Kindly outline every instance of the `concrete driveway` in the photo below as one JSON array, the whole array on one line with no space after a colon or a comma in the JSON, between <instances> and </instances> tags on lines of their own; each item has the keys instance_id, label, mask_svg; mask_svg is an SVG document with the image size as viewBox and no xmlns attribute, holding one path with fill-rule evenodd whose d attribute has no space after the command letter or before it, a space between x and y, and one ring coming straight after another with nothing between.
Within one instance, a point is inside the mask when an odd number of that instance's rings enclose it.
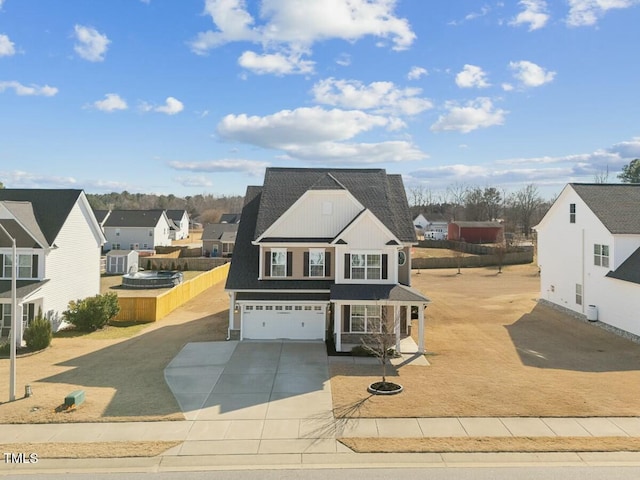
<instances>
[{"instance_id":1,"label":"concrete driveway","mask_svg":"<svg viewBox=\"0 0 640 480\"><path fill-rule=\"evenodd\" d=\"M228 453L267 453L336 452L339 448L335 440L335 429L326 350L323 342L256 341L188 343L165 369L165 378L187 419L194 421L185 443L181 447L181 454L195 454L211 448Z\"/></svg>"}]
</instances>

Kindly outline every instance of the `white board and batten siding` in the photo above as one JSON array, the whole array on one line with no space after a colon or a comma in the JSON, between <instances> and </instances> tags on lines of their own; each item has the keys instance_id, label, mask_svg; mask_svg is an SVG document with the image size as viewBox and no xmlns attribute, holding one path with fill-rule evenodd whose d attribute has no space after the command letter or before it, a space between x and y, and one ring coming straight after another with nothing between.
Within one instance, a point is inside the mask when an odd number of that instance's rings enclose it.
<instances>
[{"instance_id":1,"label":"white board and batten siding","mask_svg":"<svg viewBox=\"0 0 640 480\"><path fill-rule=\"evenodd\" d=\"M309 237L325 238L337 235L363 208L348 192L340 190L331 191L308 191L277 220L265 233L264 237L284 237L288 238Z\"/></svg>"}]
</instances>

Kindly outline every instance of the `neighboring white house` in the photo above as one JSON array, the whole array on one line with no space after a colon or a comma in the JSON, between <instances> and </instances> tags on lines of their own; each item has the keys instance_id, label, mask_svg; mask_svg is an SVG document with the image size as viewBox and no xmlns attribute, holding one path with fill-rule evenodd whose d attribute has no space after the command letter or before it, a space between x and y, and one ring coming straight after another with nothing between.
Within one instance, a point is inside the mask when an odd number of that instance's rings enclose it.
<instances>
[{"instance_id":1,"label":"neighboring white house","mask_svg":"<svg viewBox=\"0 0 640 480\"><path fill-rule=\"evenodd\" d=\"M397 320L396 343L409 332L412 308L418 311L419 351L424 351L424 309L430 301L422 293L411 288L411 247L417 243L401 175L388 175L384 169L328 169L266 168L263 186L248 186L226 286L230 296L229 333L242 339L274 339L325 340L332 337L337 351L349 351L365 337L381 332L384 319Z\"/></svg>"},{"instance_id":2,"label":"neighboring white house","mask_svg":"<svg viewBox=\"0 0 640 480\"><path fill-rule=\"evenodd\" d=\"M439 214L419 214L413 221L418 237L422 237L425 239L440 240L444 240L447 238L448 224L449 223L443 215Z\"/></svg>"},{"instance_id":3,"label":"neighboring white house","mask_svg":"<svg viewBox=\"0 0 640 480\"><path fill-rule=\"evenodd\" d=\"M563 190L536 229L538 233L538 262L541 274L541 298L573 311L635 335L640 335L640 184L568 184Z\"/></svg>"},{"instance_id":4,"label":"neighboring white house","mask_svg":"<svg viewBox=\"0 0 640 480\"><path fill-rule=\"evenodd\" d=\"M54 329L58 329L62 322L61 313L67 309L69 301L100 294L100 261L101 247L105 239L83 191L79 190L9 189L0 189L0 223L16 241L18 260L17 295L18 305L18 316L23 319L16 330L16 341L21 342L24 327L39 311L52 322ZM4 338L8 335L11 325L12 241L0 230L0 333Z\"/></svg>"},{"instance_id":5,"label":"neighboring white house","mask_svg":"<svg viewBox=\"0 0 640 480\"><path fill-rule=\"evenodd\" d=\"M176 240L180 240L189 237L189 216L186 210L168 209L166 212L168 218L173 224L170 230L170 235L171 239Z\"/></svg>"},{"instance_id":6,"label":"neighboring white house","mask_svg":"<svg viewBox=\"0 0 640 480\"><path fill-rule=\"evenodd\" d=\"M106 239L105 250L152 250L159 246L167 246L171 245L170 231L171 223L164 210L160 209L153 210L112 210L102 226Z\"/></svg>"}]
</instances>

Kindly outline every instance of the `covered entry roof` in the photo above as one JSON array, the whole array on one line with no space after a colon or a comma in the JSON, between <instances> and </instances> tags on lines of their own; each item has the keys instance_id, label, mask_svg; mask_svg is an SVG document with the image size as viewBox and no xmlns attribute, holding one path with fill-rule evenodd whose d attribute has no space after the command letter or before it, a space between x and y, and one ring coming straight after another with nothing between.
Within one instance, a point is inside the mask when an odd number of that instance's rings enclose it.
<instances>
[{"instance_id":1,"label":"covered entry roof","mask_svg":"<svg viewBox=\"0 0 640 480\"><path fill-rule=\"evenodd\" d=\"M416 290L404 285L386 284L381 285L377 284L373 285L369 284L336 284L331 286L330 297L331 301L338 300L353 300L390 301L410 303L430 303L429 299Z\"/></svg>"}]
</instances>

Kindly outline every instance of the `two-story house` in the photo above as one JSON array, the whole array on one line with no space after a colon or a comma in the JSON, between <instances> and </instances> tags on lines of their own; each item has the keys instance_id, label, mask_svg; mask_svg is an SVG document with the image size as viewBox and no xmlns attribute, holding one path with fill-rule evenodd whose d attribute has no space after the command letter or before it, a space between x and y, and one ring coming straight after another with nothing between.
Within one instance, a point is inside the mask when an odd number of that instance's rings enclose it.
<instances>
[{"instance_id":1,"label":"two-story house","mask_svg":"<svg viewBox=\"0 0 640 480\"><path fill-rule=\"evenodd\" d=\"M67 309L69 301L100 294L100 251L105 239L83 191L79 190L13 189L0 189L0 223L9 234L11 239L0 229L0 336L7 336L11 327L11 281L13 269L12 239L16 240L17 268L16 292L18 307L17 316L22 319L16 330L16 341L21 342L24 327L39 311L52 322L54 329L58 328L62 321L61 313Z\"/></svg>"},{"instance_id":2,"label":"two-story house","mask_svg":"<svg viewBox=\"0 0 640 480\"><path fill-rule=\"evenodd\" d=\"M541 299L583 315L592 320L598 320L619 330L640 336L640 184L583 184L573 183L566 186L539 224L534 228L538 233L538 260L541 276Z\"/></svg>"},{"instance_id":3,"label":"two-story house","mask_svg":"<svg viewBox=\"0 0 640 480\"><path fill-rule=\"evenodd\" d=\"M168 218L172 223L170 231L170 238L173 240L180 240L189 237L189 216L186 210L174 209L170 209L165 211Z\"/></svg>"},{"instance_id":4,"label":"two-story house","mask_svg":"<svg viewBox=\"0 0 640 480\"><path fill-rule=\"evenodd\" d=\"M332 335L337 351L347 351L360 343L362 336L380 332L383 320L394 320L397 346L401 336L408 333L411 321L411 307L418 307L420 351L424 351L424 309L429 301L423 294L411 288L411 246L417 242L401 175L388 175L384 169L321 169L267 168L262 186L248 186L226 288L230 297L229 334L244 339L307 339L323 340Z\"/></svg>"},{"instance_id":5,"label":"two-story house","mask_svg":"<svg viewBox=\"0 0 640 480\"><path fill-rule=\"evenodd\" d=\"M105 250L152 250L159 246L171 246L171 222L167 216L166 211L161 209L152 210L112 210L102 225L106 239Z\"/></svg>"}]
</instances>

